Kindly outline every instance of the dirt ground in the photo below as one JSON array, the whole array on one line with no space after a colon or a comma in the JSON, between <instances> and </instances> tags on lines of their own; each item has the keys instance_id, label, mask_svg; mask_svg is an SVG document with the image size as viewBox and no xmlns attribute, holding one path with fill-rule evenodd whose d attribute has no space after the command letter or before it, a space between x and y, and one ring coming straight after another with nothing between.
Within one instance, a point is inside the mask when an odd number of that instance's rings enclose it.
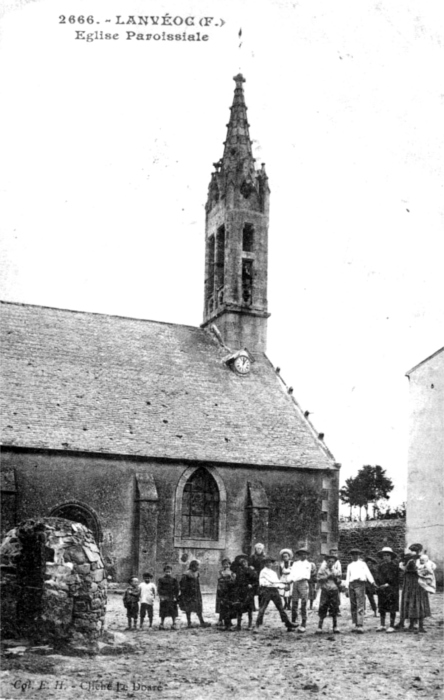
<instances>
[{"instance_id":1,"label":"dirt ground","mask_svg":"<svg viewBox=\"0 0 444 700\"><path fill-rule=\"evenodd\" d=\"M76 699L151 698L169 698L214 700L233 697L249 699L327 696L329 700L370 699L383 698L408 700L443 698L443 593L431 597L433 617L426 620L427 634L396 633L390 635L375 632L378 621L371 612L366 615L364 636L352 635L348 600L342 598L341 634L332 636L330 619L325 620L323 636L314 635L318 619L316 610L309 617L306 634L287 633L274 609L268 608L261 631L221 632L215 627L214 596L204 596L205 617L213 625L207 629L185 627L185 618L182 613L179 631L159 631L157 614L153 629L125 633L135 644L134 651L116 656L71 657L50 653L43 656L28 652L16 657L2 657L2 698ZM127 624L120 594L112 593L110 597L107 615L107 629L122 632Z\"/></svg>"}]
</instances>

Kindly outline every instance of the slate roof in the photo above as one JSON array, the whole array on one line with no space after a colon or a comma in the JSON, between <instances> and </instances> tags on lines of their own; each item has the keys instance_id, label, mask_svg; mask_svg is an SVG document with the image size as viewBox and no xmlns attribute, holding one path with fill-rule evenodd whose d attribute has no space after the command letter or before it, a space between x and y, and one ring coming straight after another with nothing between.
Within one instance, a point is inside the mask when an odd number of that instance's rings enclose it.
<instances>
[{"instance_id":1,"label":"slate roof","mask_svg":"<svg viewBox=\"0 0 444 700\"><path fill-rule=\"evenodd\" d=\"M4 445L173 459L318 469L335 466L333 457L322 443L266 357L257 357L248 376L242 377L233 372L223 361L228 352L211 332L195 327L11 303L0 303L3 383L1 395L2 441Z\"/></svg>"}]
</instances>

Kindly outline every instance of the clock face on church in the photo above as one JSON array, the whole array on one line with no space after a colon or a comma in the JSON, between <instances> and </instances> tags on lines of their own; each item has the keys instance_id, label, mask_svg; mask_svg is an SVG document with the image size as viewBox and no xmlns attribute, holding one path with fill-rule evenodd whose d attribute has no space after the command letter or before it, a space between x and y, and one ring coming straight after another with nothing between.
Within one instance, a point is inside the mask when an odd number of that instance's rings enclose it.
<instances>
[{"instance_id":1,"label":"clock face on church","mask_svg":"<svg viewBox=\"0 0 444 700\"><path fill-rule=\"evenodd\" d=\"M240 374L244 375L250 372L251 367L251 363L248 357L243 354L235 359L234 363L234 367L236 371Z\"/></svg>"}]
</instances>

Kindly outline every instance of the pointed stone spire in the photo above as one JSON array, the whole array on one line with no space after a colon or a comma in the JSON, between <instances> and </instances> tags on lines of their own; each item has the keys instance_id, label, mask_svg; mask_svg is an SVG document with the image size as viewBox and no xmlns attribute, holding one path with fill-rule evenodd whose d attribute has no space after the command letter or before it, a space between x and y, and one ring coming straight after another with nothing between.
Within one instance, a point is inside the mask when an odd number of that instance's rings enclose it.
<instances>
[{"instance_id":1,"label":"pointed stone spire","mask_svg":"<svg viewBox=\"0 0 444 700\"><path fill-rule=\"evenodd\" d=\"M236 84L229 122L227 126L227 134L222 161L222 170L226 173L232 170L241 170L246 174L251 169L254 173L254 159L252 153L251 142L249 132L249 125L247 119L247 109L244 97L243 84L245 80L241 73L233 78Z\"/></svg>"},{"instance_id":2,"label":"pointed stone spire","mask_svg":"<svg viewBox=\"0 0 444 700\"><path fill-rule=\"evenodd\" d=\"M205 295L203 327L215 323L226 345L234 350L247 347L251 353L265 352L268 314L267 305L268 232L270 190L264 164L256 171L251 145L243 87L244 77L240 74L234 77L236 86L222 159L213 164L215 169L211 176L206 207Z\"/></svg>"}]
</instances>

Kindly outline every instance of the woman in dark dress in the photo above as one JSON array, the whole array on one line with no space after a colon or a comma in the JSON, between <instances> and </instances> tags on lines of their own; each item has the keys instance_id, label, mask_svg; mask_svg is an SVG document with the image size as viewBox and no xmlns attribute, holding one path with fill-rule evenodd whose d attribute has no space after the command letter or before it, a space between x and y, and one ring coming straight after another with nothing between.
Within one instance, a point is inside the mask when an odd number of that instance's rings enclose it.
<instances>
[{"instance_id":1,"label":"woman in dark dress","mask_svg":"<svg viewBox=\"0 0 444 700\"><path fill-rule=\"evenodd\" d=\"M380 626L376 631L387 631L387 633L393 633L395 624L396 613L399 609L399 568L395 561L396 555L390 547L383 547L378 555L382 560L375 572L375 578L377 585L378 603L380 619ZM386 614L390 614L390 624L387 630L385 626Z\"/></svg>"},{"instance_id":2,"label":"woman in dark dress","mask_svg":"<svg viewBox=\"0 0 444 700\"><path fill-rule=\"evenodd\" d=\"M196 560L191 560L188 571L183 574L180 583L180 593L179 604L181 609L186 613L187 621L187 626L191 628L191 613L196 613L198 617L201 627L206 627L210 625L204 621L202 613L202 598L199 579L199 562Z\"/></svg>"},{"instance_id":3,"label":"woman in dark dress","mask_svg":"<svg viewBox=\"0 0 444 700\"><path fill-rule=\"evenodd\" d=\"M419 584L419 579L417 569L417 561L423 548L421 544L414 544L409 547L409 552L400 566L404 573L403 589L402 591L400 621L398 628L403 630L405 620L409 618L409 631L416 631L416 623L418 623L418 632L424 633L424 618L431 616L428 594Z\"/></svg>"},{"instance_id":4,"label":"woman in dark dress","mask_svg":"<svg viewBox=\"0 0 444 700\"><path fill-rule=\"evenodd\" d=\"M242 617L243 613L247 613L248 617L248 628L251 628L253 619L253 611L255 610L254 597L258 582L258 577L253 567L248 566L248 560L246 555L238 555L235 559L233 566L236 579L234 585L234 610L236 611L237 623L237 630L241 630Z\"/></svg>"},{"instance_id":5,"label":"woman in dark dress","mask_svg":"<svg viewBox=\"0 0 444 700\"><path fill-rule=\"evenodd\" d=\"M219 573L216 595L216 613L219 613L218 627L228 631L232 626L232 619L236 614L234 610L234 599L236 575L231 569L231 561L227 558L222 560L222 568Z\"/></svg>"}]
</instances>

